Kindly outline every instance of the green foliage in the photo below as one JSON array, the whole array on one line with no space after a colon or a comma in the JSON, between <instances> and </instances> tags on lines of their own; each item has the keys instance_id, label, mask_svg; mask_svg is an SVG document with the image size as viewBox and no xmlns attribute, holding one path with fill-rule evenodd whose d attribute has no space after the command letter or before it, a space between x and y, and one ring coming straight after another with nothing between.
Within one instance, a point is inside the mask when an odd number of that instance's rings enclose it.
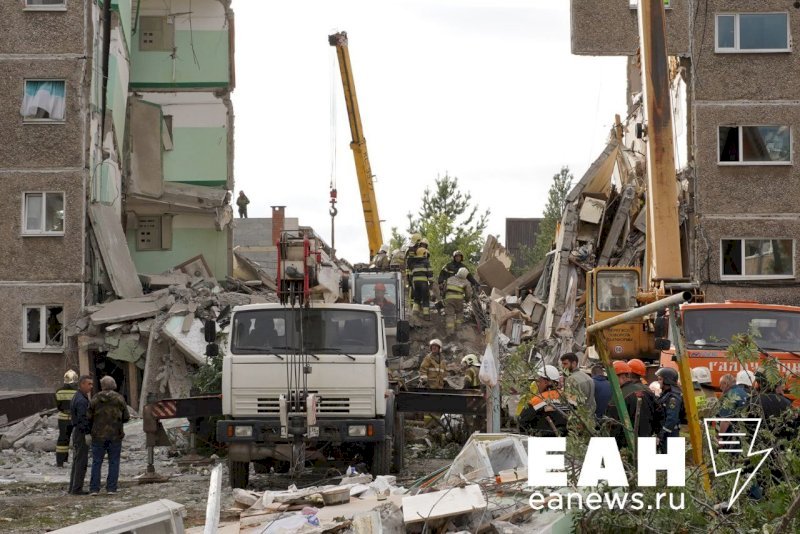
<instances>
[{"instance_id":1,"label":"green foliage","mask_svg":"<svg viewBox=\"0 0 800 534\"><path fill-rule=\"evenodd\" d=\"M487 227L490 209L480 213L478 204L473 204L470 192L462 192L459 187L458 178L446 175L435 180L435 190L425 189L417 215L408 214L409 225L408 230L409 234L419 232L429 241L430 261L435 273L451 260L452 253L456 250L462 250L466 261L476 261L484 242L484 233Z\"/></svg>"},{"instance_id":2,"label":"green foliage","mask_svg":"<svg viewBox=\"0 0 800 534\"><path fill-rule=\"evenodd\" d=\"M389 244L391 252L392 251L400 249L405 245L406 238L398 231L398 227L391 227L391 238Z\"/></svg>"},{"instance_id":3,"label":"green foliage","mask_svg":"<svg viewBox=\"0 0 800 534\"><path fill-rule=\"evenodd\" d=\"M552 243L555 237L557 227L561 219L566 203L566 198L572 187L574 177L567 166L563 166L560 171L553 176L553 182L549 190L547 203L544 210L543 219L540 224L535 246L530 256L530 263L523 271L543 260L552 247Z\"/></svg>"},{"instance_id":4,"label":"green foliage","mask_svg":"<svg viewBox=\"0 0 800 534\"><path fill-rule=\"evenodd\" d=\"M192 379L193 387L201 393L217 393L221 392L222 371L222 364L223 358L221 356L208 358L208 363L200 368L193 374Z\"/></svg>"}]
</instances>

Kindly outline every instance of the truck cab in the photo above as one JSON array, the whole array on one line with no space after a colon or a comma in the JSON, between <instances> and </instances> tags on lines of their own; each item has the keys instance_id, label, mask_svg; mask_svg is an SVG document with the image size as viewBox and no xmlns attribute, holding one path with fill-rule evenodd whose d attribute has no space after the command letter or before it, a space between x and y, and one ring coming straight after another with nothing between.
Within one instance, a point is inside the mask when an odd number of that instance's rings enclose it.
<instances>
[{"instance_id":1,"label":"truck cab","mask_svg":"<svg viewBox=\"0 0 800 534\"><path fill-rule=\"evenodd\" d=\"M222 410L226 417L217 424L218 440L228 443L231 487L246 487L251 461L267 467L271 464L288 462L291 468L302 469L305 460L339 458L348 461L360 456L372 466L373 474L387 474L392 458L392 440L395 435L394 393L389 389L386 366L387 355L386 328L380 307L360 304L314 303L308 306L292 306L278 303L241 306L234 309L223 348Z\"/></svg>"},{"instance_id":2,"label":"truck cab","mask_svg":"<svg viewBox=\"0 0 800 534\"><path fill-rule=\"evenodd\" d=\"M398 329L403 330L407 328L406 320L405 299L406 292L403 273L394 270L362 269L352 273L350 277L351 301L355 303L380 306L387 338L388 351L394 355L394 352L404 353L403 348L395 348L398 337ZM408 337L401 332L400 339Z\"/></svg>"}]
</instances>

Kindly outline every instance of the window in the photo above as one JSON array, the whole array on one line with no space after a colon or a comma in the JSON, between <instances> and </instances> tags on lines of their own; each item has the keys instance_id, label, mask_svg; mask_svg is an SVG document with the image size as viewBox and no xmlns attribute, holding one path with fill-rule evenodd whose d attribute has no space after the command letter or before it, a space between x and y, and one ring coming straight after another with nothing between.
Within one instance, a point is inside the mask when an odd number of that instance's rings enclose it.
<instances>
[{"instance_id":1,"label":"window","mask_svg":"<svg viewBox=\"0 0 800 534\"><path fill-rule=\"evenodd\" d=\"M597 274L597 295L598 309L601 311L627 311L637 307L636 297L638 288L638 274L634 271L619 270L617 271L602 271Z\"/></svg>"},{"instance_id":2,"label":"window","mask_svg":"<svg viewBox=\"0 0 800 534\"><path fill-rule=\"evenodd\" d=\"M148 16L142 16L139 20L139 47L140 51L172 51L174 47L174 25L168 17Z\"/></svg>"},{"instance_id":3,"label":"window","mask_svg":"<svg viewBox=\"0 0 800 534\"><path fill-rule=\"evenodd\" d=\"M719 156L719 164L771 165L791 164L791 131L789 126L781 125L768 125L766 126L720 126L718 130Z\"/></svg>"},{"instance_id":4,"label":"window","mask_svg":"<svg viewBox=\"0 0 800 534\"><path fill-rule=\"evenodd\" d=\"M65 116L65 80L25 80L24 85L24 92L21 113L25 121L63 121Z\"/></svg>"},{"instance_id":5,"label":"window","mask_svg":"<svg viewBox=\"0 0 800 534\"><path fill-rule=\"evenodd\" d=\"M717 14L716 19L716 52L742 52L746 53L761 52L790 52L791 48L788 13L745 13L741 14Z\"/></svg>"},{"instance_id":6,"label":"window","mask_svg":"<svg viewBox=\"0 0 800 534\"><path fill-rule=\"evenodd\" d=\"M66 9L66 0L25 0L25 9L30 10L51 10L62 11Z\"/></svg>"},{"instance_id":7,"label":"window","mask_svg":"<svg viewBox=\"0 0 800 534\"><path fill-rule=\"evenodd\" d=\"M166 250L171 249L172 231L172 215L166 215L162 216L137 216L136 247L138 251Z\"/></svg>"},{"instance_id":8,"label":"window","mask_svg":"<svg viewBox=\"0 0 800 534\"><path fill-rule=\"evenodd\" d=\"M794 239L722 239L721 244L721 279L754 278L794 278Z\"/></svg>"},{"instance_id":9,"label":"window","mask_svg":"<svg viewBox=\"0 0 800 534\"><path fill-rule=\"evenodd\" d=\"M64 193L55 192L24 193L23 218L23 235L63 235L65 214L64 205Z\"/></svg>"},{"instance_id":10,"label":"window","mask_svg":"<svg viewBox=\"0 0 800 534\"><path fill-rule=\"evenodd\" d=\"M736 334L746 333L756 328L761 337L758 341L760 347L766 350L789 351L800 351L800 314L792 312L753 308L747 309L736 309L728 305L724 308L687 309L683 313L687 344L700 347L705 346L725 350Z\"/></svg>"},{"instance_id":11,"label":"window","mask_svg":"<svg viewBox=\"0 0 800 534\"><path fill-rule=\"evenodd\" d=\"M63 349L64 334L63 329L64 321L62 305L30 305L24 307L23 326L23 349L44 349L56 350Z\"/></svg>"}]
</instances>

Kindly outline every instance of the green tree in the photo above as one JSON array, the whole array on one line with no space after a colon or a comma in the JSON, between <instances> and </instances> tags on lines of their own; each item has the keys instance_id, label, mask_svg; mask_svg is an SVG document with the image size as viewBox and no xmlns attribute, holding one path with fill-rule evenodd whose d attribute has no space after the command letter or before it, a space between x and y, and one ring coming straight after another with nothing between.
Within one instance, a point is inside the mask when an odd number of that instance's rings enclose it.
<instances>
[{"instance_id":1,"label":"green tree","mask_svg":"<svg viewBox=\"0 0 800 534\"><path fill-rule=\"evenodd\" d=\"M435 189L426 188L421 201L421 206L416 216L408 214L409 223L408 230L409 234L418 232L428 239L432 267L436 273L447 263L455 250L461 250L466 260L475 261L481 250L485 239L484 234L487 227L490 210L481 211L478 205L474 204L470 193L460 189L457 177L446 175L435 179Z\"/></svg>"},{"instance_id":2,"label":"green tree","mask_svg":"<svg viewBox=\"0 0 800 534\"><path fill-rule=\"evenodd\" d=\"M573 176L568 166L563 166L560 171L553 176L553 182L550 187L546 204L533 251L530 255L530 267L542 261L551 248L556 232L557 227L563 214L566 203L566 198L572 186Z\"/></svg>"},{"instance_id":3,"label":"green tree","mask_svg":"<svg viewBox=\"0 0 800 534\"><path fill-rule=\"evenodd\" d=\"M400 233L397 227L391 227L391 238L389 244L392 251L402 248L405 244L406 240L405 236Z\"/></svg>"}]
</instances>

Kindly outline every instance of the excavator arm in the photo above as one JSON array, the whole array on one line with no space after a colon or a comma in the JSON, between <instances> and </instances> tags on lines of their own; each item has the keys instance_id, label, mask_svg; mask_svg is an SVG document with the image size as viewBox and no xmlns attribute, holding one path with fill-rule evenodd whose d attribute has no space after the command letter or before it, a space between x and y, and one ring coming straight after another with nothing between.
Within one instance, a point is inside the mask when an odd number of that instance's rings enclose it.
<instances>
[{"instance_id":1,"label":"excavator arm","mask_svg":"<svg viewBox=\"0 0 800 534\"><path fill-rule=\"evenodd\" d=\"M350 146L353 152L367 232L371 260L381 247L383 241L379 215L366 142L363 131L348 48L348 40L346 32L340 32L329 36L329 44L336 48L352 138Z\"/></svg>"}]
</instances>

